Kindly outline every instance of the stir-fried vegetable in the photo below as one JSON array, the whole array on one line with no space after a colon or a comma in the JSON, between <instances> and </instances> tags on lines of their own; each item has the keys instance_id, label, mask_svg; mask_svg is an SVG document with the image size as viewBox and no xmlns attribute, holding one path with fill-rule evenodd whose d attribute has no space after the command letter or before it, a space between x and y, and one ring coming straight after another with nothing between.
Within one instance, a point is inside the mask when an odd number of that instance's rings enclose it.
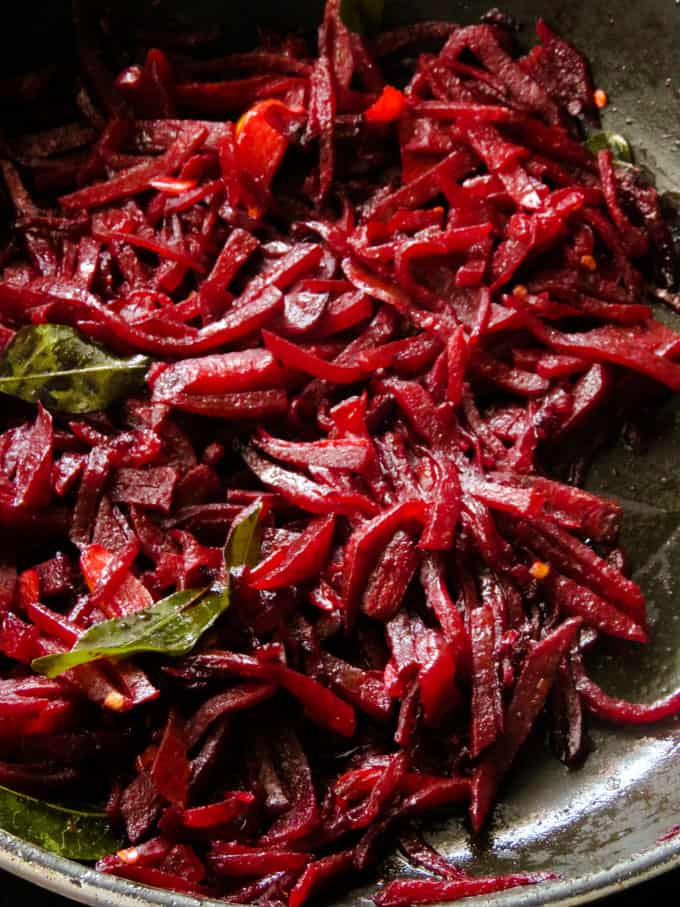
<instances>
[{"instance_id":1,"label":"stir-fried vegetable","mask_svg":"<svg viewBox=\"0 0 680 907\"><path fill-rule=\"evenodd\" d=\"M4 658L0 689L0 825L37 843L140 883L238 903L303 904L363 877L395 841L421 875L383 883L373 899L386 907L454 900L544 881L546 874L469 875L432 849L414 829L435 810L452 809L481 831L538 721L547 722L553 750L569 766L585 757L588 715L617 724L644 724L678 714L680 693L646 705L613 698L587 676L581 651L606 636L643 646L650 636L644 598L620 546L621 506L577 487L591 457L628 417L680 386L680 335L655 317L646 289L679 310L677 252L658 199L621 137L597 131L606 92L594 89L586 59L541 21L529 53L516 46L512 21L496 10L477 25L424 22L379 33L382 2L329 0L317 38L267 35L253 51L220 54L218 37L110 14L102 42L94 8L76 1L74 22L82 68L76 103L54 104L61 78L46 96L44 74L23 80L25 136L7 126L0 167L14 216L0 253L0 651ZM51 111L78 109L83 120L44 129ZM84 801L106 803L106 817L69 810Z\"/></svg>"}]
</instances>

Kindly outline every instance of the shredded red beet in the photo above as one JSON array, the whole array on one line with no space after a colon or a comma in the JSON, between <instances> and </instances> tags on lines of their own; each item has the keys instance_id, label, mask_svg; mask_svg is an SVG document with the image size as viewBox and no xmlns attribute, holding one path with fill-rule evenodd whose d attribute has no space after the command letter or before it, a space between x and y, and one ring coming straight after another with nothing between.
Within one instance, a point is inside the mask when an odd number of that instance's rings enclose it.
<instances>
[{"instance_id":1,"label":"shredded red beet","mask_svg":"<svg viewBox=\"0 0 680 907\"><path fill-rule=\"evenodd\" d=\"M137 35L131 45L158 44L115 75L83 3L77 21L83 77L74 121L7 140L2 171L16 217L0 263L0 344L11 352L27 325L67 325L117 358L146 355L145 385L97 413L56 405L64 383L32 398L37 408L4 396L0 441L0 650L5 657L0 688L1 785L58 801L102 801L127 846L100 859L99 870L178 891L293 907L359 877L398 839L409 862L431 874L390 881L374 898L383 907L451 901L544 880L541 874L476 879L447 862L420 838L413 825L435 809L468 810L473 831L483 828L511 765L544 710L552 714L554 749L569 764L584 756L585 715L624 725L656 721L680 712L680 692L649 706L613 699L588 677L580 652L600 635L645 644L649 633L642 590L628 577L619 544L620 506L559 480L582 473L601 440L632 409L680 387L680 336L654 318L645 296L655 278L660 297L676 303L677 259L655 192L636 170L582 144L583 121L598 120L588 63L540 21L537 47L522 55L499 12L468 28L428 22L366 38L350 32L329 0L316 46L298 37L268 37L253 52L211 57L212 35ZM85 661L49 680L30 668L35 659L69 651L106 619L129 626L172 593L225 581L223 548L238 522L258 509L262 536L260 559L231 572L231 604L182 657L161 653Z\"/></svg>"}]
</instances>

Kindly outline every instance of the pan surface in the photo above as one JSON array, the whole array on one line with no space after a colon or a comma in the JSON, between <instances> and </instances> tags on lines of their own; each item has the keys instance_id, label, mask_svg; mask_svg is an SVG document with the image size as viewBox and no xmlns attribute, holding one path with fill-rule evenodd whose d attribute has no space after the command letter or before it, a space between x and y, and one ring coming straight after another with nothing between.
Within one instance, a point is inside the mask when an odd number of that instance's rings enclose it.
<instances>
[{"instance_id":1,"label":"pan surface","mask_svg":"<svg viewBox=\"0 0 680 907\"><path fill-rule=\"evenodd\" d=\"M547 754L540 741L523 750L503 792L485 839L473 841L460 817L428 825L426 836L445 854L477 874L548 870L559 873L561 879L529 889L518 889L465 903L510 907L581 904L680 866L680 836L659 842L680 820L680 720L635 730L614 730L591 723L591 754L581 769L569 771ZM531 24L541 15L586 53L593 63L596 84L606 89L611 99L605 126L625 135L636 150L637 160L656 174L658 188L667 193L680 188L680 6L676 0L647 0L625 5L589 0L568 3L509 0L502 7L524 24L524 40L531 41ZM648 595L653 632L653 643L639 650L631 646L603 652L595 664L595 676L608 692L647 701L680 686L680 603L678 596L680 565L680 471L677 466L680 443L680 407L668 405L662 415L663 429L644 453L633 453L620 444L600 458L591 472L590 487L620 499L626 510L624 542L633 559L636 575ZM0 832L0 867L83 903L127 907L142 903L182 907L198 907L198 900L145 888L82 867ZM308 28L320 18L322 3L311 0L192 0L191 4L175 0L161 5L195 23L226 22L231 44L247 48L258 24L283 29ZM462 22L475 21L490 3L443 0L387 0L387 21L404 23L417 19L444 18ZM12 30L12 58L35 47L53 49L68 19L59 4L38 11L27 4L24 24ZM367 902L371 889L368 885L336 900L337 907ZM383 869L389 875L406 870L395 857Z\"/></svg>"}]
</instances>

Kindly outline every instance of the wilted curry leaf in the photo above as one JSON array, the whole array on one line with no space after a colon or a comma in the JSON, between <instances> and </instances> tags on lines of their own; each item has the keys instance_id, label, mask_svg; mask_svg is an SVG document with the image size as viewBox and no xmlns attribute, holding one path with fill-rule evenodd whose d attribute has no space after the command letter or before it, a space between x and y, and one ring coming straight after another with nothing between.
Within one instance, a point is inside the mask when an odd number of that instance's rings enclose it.
<instances>
[{"instance_id":1,"label":"wilted curry leaf","mask_svg":"<svg viewBox=\"0 0 680 907\"><path fill-rule=\"evenodd\" d=\"M120 357L85 339L74 329L66 325L38 324L20 328L0 358L0 392L34 403L40 401L49 409L71 413L81 413L104 409L116 401L142 388L150 360L144 356Z\"/></svg>"},{"instance_id":2,"label":"wilted curry leaf","mask_svg":"<svg viewBox=\"0 0 680 907\"><path fill-rule=\"evenodd\" d=\"M340 16L344 24L353 32L362 33L379 29L382 22L384 7L384 0L341 0L340 9Z\"/></svg>"},{"instance_id":3,"label":"wilted curry leaf","mask_svg":"<svg viewBox=\"0 0 680 907\"><path fill-rule=\"evenodd\" d=\"M605 131L593 134L584 143L587 148L595 154L599 151L604 150L611 150L615 159L629 163L633 163L633 156L631 147L627 140L619 134Z\"/></svg>"},{"instance_id":4,"label":"wilted curry leaf","mask_svg":"<svg viewBox=\"0 0 680 907\"><path fill-rule=\"evenodd\" d=\"M256 507L246 514L232 529L226 551L227 585L220 588L205 587L178 591L147 608L129 615L96 623L84 632L70 651L41 657L32 662L32 669L49 677L55 677L76 666L102 658L122 658L147 653L154 653L172 657L179 657L191 651L201 637L227 609L230 603L229 572L231 568L253 563L259 556L259 547L257 525L261 507Z\"/></svg>"},{"instance_id":5,"label":"wilted curry leaf","mask_svg":"<svg viewBox=\"0 0 680 907\"><path fill-rule=\"evenodd\" d=\"M121 841L111 832L105 813L73 810L45 802L0 786L0 827L9 832L61 856L76 860L95 861L119 848Z\"/></svg>"}]
</instances>

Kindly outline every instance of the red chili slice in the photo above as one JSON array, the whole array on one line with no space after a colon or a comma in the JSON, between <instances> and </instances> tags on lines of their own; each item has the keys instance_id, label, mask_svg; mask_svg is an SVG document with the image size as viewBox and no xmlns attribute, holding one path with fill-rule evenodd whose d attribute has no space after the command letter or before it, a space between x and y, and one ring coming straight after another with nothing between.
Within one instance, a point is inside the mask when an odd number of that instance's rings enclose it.
<instances>
[{"instance_id":1,"label":"red chili slice","mask_svg":"<svg viewBox=\"0 0 680 907\"><path fill-rule=\"evenodd\" d=\"M366 122L373 124L387 124L399 119L406 108L406 99L402 92L390 85L386 85L383 89L381 96L364 112L364 118Z\"/></svg>"},{"instance_id":2,"label":"red chili slice","mask_svg":"<svg viewBox=\"0 0 680 907\"><path fill-rule=\"evenodd\" d=\"M250 585L258 589L275 589L298 584L315 577L323 570L329 554L335 527L335 516L331 516L311 521L304 533L286 549L280 549L268 558L262 561L250 571L248 580Z\"/></svg>"}]
</instances>

